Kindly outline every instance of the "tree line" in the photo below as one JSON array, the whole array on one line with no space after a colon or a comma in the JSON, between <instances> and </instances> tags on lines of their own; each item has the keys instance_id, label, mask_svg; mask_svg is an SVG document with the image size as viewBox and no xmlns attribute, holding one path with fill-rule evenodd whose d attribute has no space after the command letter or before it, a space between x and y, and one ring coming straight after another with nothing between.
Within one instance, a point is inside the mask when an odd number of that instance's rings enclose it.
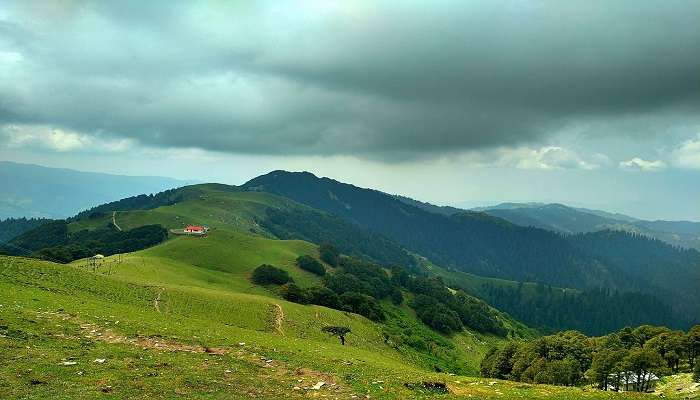
<instances>
[{"instance_id":1,"label":"tree line","mask_svg":"<svg viewBox=\"0 0 700 400\"><path fill-rule=\"evenodd\" d=\"M27 218L23 217L21 218L8 218L4 220L0 220L0 243L6 242L18 236L23 233L42 225L53 221L52 219L42 218Z\"/></svg>"},{"instance_id":2,"label":"tree line","mask_svg":"<svg viewBox=\"0 0 700 400\"><path fill-rule=\"evenodd\" d=\"M96 254L109 255L136 251L153 246L167 239L168 233L166 229L159 225L147 225L124 231L119 231L110 224L91 230L81 230L70 234L66 220L59 220L44 224L17 237L4 245L0 245L0 252L11 255L29 256L64 263L68 263L75 260L92 256Z\"/></svg>"},{"instance_id":3,"label":"tree line","mask_svg":"<svg viewBox=\"0 0 700 400\"><path fill-rule=\"evenodd\" d=\"M651 388L653 375L659 377L672 373L697 370L700 356L700 325L693 326L688 332L675 331L665 327L643 325L633 329L628 327L607 335L598 337L588 337L577 331L566 331L528 341L510 342L499 348L493 348L488 351L481 363L481 376L525 382L572 386L591 382L604 390L625 388L643 392Z\"/></svg>"}]
</instances>

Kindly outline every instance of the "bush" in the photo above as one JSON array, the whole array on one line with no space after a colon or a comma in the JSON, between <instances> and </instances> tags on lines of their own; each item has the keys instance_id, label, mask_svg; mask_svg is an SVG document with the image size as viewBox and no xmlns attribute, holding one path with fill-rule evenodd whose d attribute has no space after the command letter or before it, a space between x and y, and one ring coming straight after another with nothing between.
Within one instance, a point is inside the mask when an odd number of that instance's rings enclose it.
<instances>
[{"instance_id":1,"label":"bush","mask_svg":"<svg viewBox=\"0 0 700 400\"><path fill-rule=\"evenodd\" d=\"M329 289L324 287L314 287L306 290L306 295L309 302L313 304L327 307L336 309L340 309L341 306L339 297L336 293Z\"/></svg>"},{"instance_id":2,"label":"bush","mask_svg":"<svg viewBox=\"0 0 700 400\"><path fill-rule=\"evenodd\" d=\"M261 285L272 284L281 285L293 281L289 274L285 271L270 265L264 264L254 269L252 276L252 281L257 284Z\"/></svg>"},{"instance_id":3,"label":"bush","mask_svg":"<svg viewBox=\"0 0 700 400\"><path fill-rule=\"evenodd\" d=\"M398 306L402 304L404 299L401 291L398 287L394 287L391 293L391 300L393 304Z\"/></svg>"},{"instance_id":4,"label":"bush","mask_svg":"<svg viewBox=\"0 0 700 400\"><path fill-rule=\"evenodd\" d=\"M302 269L310 272L323 277L326 273L325 267L318 261L312 257L307 255L302 255L297 258L296 262L298 266Z\"/></svg>"},{"instance_id":5,"label":"bush","mask_svg":"<svg viewBox=\"0 0 700 400\"><path fill-rule=\"evenodd\" d=\"M340 297L340 302L344 310L362 315L373 321L383 321L385 318L384 312L378 302L372 297L364 294L353 292L345 292Z\"/></svg>"},{"instance_id":6,"label":"bush","mask_svg":"<svg viewBox=\"0 0 700 400\"><path fill-rule=\"evenodd\" d=\"M463 327L458 314L447 307L447 306L433 298L425 295L419 294L415 298L411 304L421 321L432 328L440 332L448 334L454 332L462 330Z\"/></svg>"},{"instance_id":7,"label":"bush","mask_svg":"<svg viewBox=\"0 0 700 400\"><path fill-rule=\"evenodd\" d=\"M329 244L321 244L319 249L320 253L320 258L325 262L334 267L337 267L339 262L340 252L333 245Z\"/></svg>"},{"instance_id":8,"label":"bush","mask_svg":"<svg viewBox=\"0 0 700 400\"><path fill-rule=\"evenodd\" d=\"M283 298L289 301L301 304L305 304L309 303L309 299L306 291L295 284L291 283L287 283L281 287L280 291Z\"/></svg>"}]
</instances>

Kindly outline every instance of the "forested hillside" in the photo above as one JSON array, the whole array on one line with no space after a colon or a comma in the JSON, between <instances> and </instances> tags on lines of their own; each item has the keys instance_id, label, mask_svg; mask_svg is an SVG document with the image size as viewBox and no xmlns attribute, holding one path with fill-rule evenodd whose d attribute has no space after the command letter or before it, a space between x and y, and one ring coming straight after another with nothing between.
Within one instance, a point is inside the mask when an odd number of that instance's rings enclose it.
<instances>
[{"instance_id":1,"label":"forested hillside","mask_svg":"<svg viewBox=\"0 0 700 400\"><path fill-rule=\"evenodd\" d=\"M662 299L672 304L674 308L686 314L691 322L697 322L700 318L700 261L700 252L693 249L684 249L672 246L659 240L636 234L618 231L601 231L570 236L569 240L574 246L624 274L628 288L658 295Z\"/></svg>"},{"instance_id":2,"label":"forested hillside","mask_svg":"<svg viewBox=\"0 0 700 400\"><path fill-rule=\"evenodd\" d=\"M58 220L40 226L22 234L4 244L0 244L0 253L12 255L31 256L56 262L67 263L77 259L87 258L97 254L108 255L137 251L157 244L165 240L168 235L167 230L158 225L146 225L125 231L118 230L112 225L108 225L92 230L82 230L75 232L69 232L68 223L63 220Z\"/></svg>"},{"instance_id":3,"label":"forested hillside","mask_svg":"<svg viewBox=\"0 0 700 400\"><path fill-rule=\"evenodd\" d=\"M344 217L372 231L380 233L441 265L481 275L524 281L539 281L563 287L583 287L616 286L616 276L602 265L573 247L561 236L545 230L517 226L500 219L482 213L466 212L449 216L432 213L405 203L391 196L375 190L364 189L325 178L318 178L311 174L276 171L249 181L243 187L249 190L264 191L278 194L319 209Z\"/></svg>"},{"instance_id":4,"label":"forested hillside","mask_svg":"<svg viewBox=\"0 0 700 400\"><path fill-rule=\"evenodd\" d=\"M25 232L52 221L51 219L41 218L8 218L4 220L0 220L0 243L6 242L19 235Z\"/></svg>"},{"instance_id":5,"label":"forested hillside","mask_svg":"<svg viewBox=\"0 0 700 400\"><path fill-rule=\"evenodd\" d=\"M649 221L638 219L624 215L595 210L570 207L562 204L503 203L496 206L478 208L478 210L522 226L532 226L567 234L585 233L606 230L617 230L640 234L658 239L672 245L693 248L700 250L700 223L687 221Z\"/></svg>"},{"instance_id":6,"label":"forested hillside","mask_svg":"<svg viewBox=\"0 0 700 400\"><path fill-rule=\"evenodd\" d=\"M466 212L449 215L430 212L378 191L365 189L309 174L277 171L251 180L243 186L248 190L272 192L345 218L371 231L382 234L439 265L484 276L586 290L605 288L621 292L637 292L636 299L649 307L626 318L630 321L642 321L654 313L657 322L664 322L657 313L672 307L671 319L681 326L697 321L700 304L695 288L699 287L700 263L696 252L682 250L642 236L607 231L571 236L566 236L538 228L517 226L499 218L476 212ZM586 328L594 332L624 322L617 316L612 324L605 322L605 311L596 312L591 298L581 297L578 307L602 315L588 322ZM554 328L570 323L547 318L538 322L539 326ZM544 297L536 301L547 305L552 300ZM608 300L624 302L613 296ZM670 295L675 290L683 296Z\"/></svg>"}]
</instances>

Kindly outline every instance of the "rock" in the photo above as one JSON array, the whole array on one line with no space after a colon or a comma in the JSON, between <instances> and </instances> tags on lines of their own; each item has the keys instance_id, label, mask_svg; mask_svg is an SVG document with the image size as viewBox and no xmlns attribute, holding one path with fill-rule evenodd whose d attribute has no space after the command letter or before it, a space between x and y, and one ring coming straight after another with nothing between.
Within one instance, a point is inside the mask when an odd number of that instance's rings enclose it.
<instances>
[{"instance_id":1,"label":"rock","mask_svg":"<svg viewBox=\"0 0 700 400\"><path fill-rule=\"evenodd\" d=\"M300 390L302 389L298 386L294 386L293 389L294 390Z\"/></svg>"},{"instance_id":2,"label":"rock","mask_svg":"<svg viewBox=\"0 0 700 400\"><path fill-rule=\"evenodd\" d=\"M319 390L323 385L324 387L325 383L324 381L320 381L317 383L312 387L310 388L313 390Z\"/></svg>"},{"instance_id":3,"label":"rock","mask_svg":"<svg viewBox=\"0 0 700 400\"><path fill-rule=\"evenodd\" d=\"M231 373L232 371L228 369L224 371L226 372L224 373Z\"/></svg>"},{"instance_id":4,"label":"rock","mask_svg":"<svg viewBox=\"0 0 700 400\"><path fill-rule=\"evenodd\" d=\"M238 345L241 346L245 346L245 342L239 342Z\"/></svg>"},{"instance_id":5,"label":"rock","mask_svg":"<svg viewBox=\"0 0 700 400\"><path fill-rule=\"evenodd\" d=\"M64 361L63 360L62 365L69 366L76 365L77 363L78 362L70 361Z\"/></svg>"},{"instance_id":6,"label":"rock","mask_svg":"<svg viewBox=\"0 0 700 400\"><path fill-rule=\"evenodd\" d=\"M105 362L106 360L107 359L102 359L98 358L94 360L94 363L100 363L100 364Z\"/></svg>"}]
</instances>

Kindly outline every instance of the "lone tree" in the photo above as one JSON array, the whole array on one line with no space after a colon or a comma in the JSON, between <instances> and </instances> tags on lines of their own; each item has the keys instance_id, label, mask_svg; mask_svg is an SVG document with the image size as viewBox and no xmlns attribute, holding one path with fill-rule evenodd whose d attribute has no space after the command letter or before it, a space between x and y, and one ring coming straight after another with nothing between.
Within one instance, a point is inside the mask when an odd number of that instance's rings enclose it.
<instances>
[{"instance_id":1,"label":"lone tree","mask_svg":"<svg viewBox=\"0 0 700 400\"><path fill-rule=\"evenodd\" d=\"M327 326L323 328L322 327L322 331L332 335L338 336L341 342L341 346L345 344L345 336L352 331L348 327L336 326Z\"/></svg>"}]
</instances>

